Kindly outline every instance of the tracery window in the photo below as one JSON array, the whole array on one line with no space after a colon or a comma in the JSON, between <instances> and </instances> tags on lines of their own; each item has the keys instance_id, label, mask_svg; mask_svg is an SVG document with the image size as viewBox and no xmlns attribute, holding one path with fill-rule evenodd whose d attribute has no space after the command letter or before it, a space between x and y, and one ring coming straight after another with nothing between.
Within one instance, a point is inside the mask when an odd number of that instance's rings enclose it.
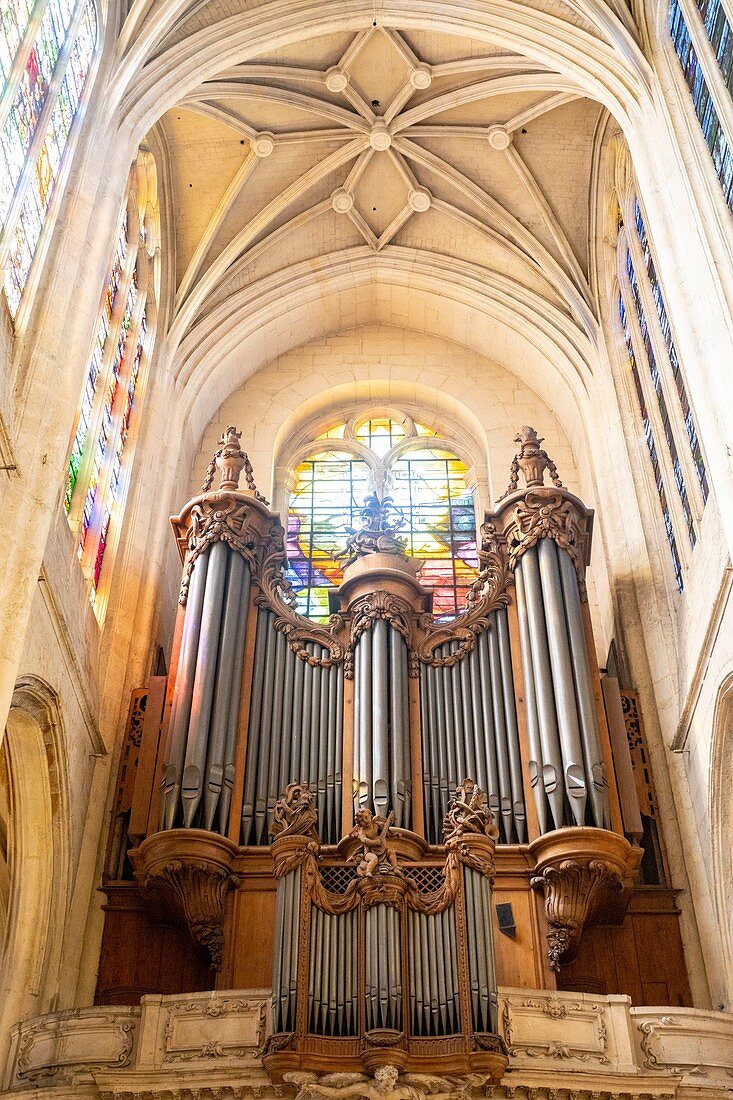
<instances>
[{"instance_id":1,"label":"tracery window","mask_svg":"<svg viewBox=\"0 0 733 1100\"><path fill-rule=\"evenodd\" d=\"M696 544L698 523L709 494L707 471L679 357L640 202L632 186L618 201L618 278L620 286L617 305L636 397L678 590L683 590L685 556L680 550L681 531L685 533L691 551Z\"/></svg>"},{"instance_id":2,"label":"tracery window","mask_svg":"<svg viewBox=\"0 0 733 1100\"><path fill-rule=\"evenodd\" d=\"M288 514L289 575L301 613L322 622L329 617L329 591L339 584L343 575L345 549L351 533L359 526L359 517L367 494L390 495L403 520L400 535L406 540L406 554L424 561L417 578L432 591L434 615L450 619L462 609L467 591L477 574L476 527L473 493L469 483L469 469L448 444L432 430L403 415L374 413L335 426L322 434L309 446L293 473Z\"/></svg>"},{"instance_id":3,"label":"tracery window","mask_svg":"<svg viewBox=\"0 0 733 1100\"><path fill-rule=\"evenodd\" d=\"M110 270L102 295L98 319L70 452L63 506L77 537L77 554L90 583L90 598L100 616L102 611L99 595L111 537L117 535L131 465L131 434L152 345L157 309L157 261L158 219L155 163L150 153L142 151L133 167Z\"/></svg>"},{"instance_id":4,"label":"tracery window","mask_svg":"<svg viewBox=\"0 0 733 1100\"><path fill-rule=\"evenodd\" d=\"M0 76L4 88L0 103L0 250L5 269L4 288L11 314L15 317L31 268L48 208L61 172L64 154L94 55L97 38L97 15L94 0L17 0L0 0Z\"/></svg>"},{"instance_id":5,"label":"tracery window","mask_svg":"<svg viewBox=\"0 0 733 1100\"><path fill-rule=\"evenodd\" d=\"M669 28L673 44L681 65L684 78L690 91L695 112L711 154L714 166L729 208L733 211L733 134L725 119L731 120L730 99L733 88L733 31L722 0L672 0L669 10Z\"/></svg>"}]
</instances>

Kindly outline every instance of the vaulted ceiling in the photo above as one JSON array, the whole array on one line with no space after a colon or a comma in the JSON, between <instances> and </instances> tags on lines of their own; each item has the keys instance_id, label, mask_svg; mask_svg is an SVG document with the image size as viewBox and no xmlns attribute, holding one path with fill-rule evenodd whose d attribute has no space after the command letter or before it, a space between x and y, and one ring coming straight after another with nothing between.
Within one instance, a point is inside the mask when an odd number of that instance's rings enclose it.
<instances>
[{"instance_id":1,"label":"vaulted ceiling","mask_svg":"<svg viewBox=\"0 0 733 1100\"><path fill-rule=\"evenodd\" d=\"M384 266L413 254L453 257L484 270L487 277L581 322L592 313L588 281L589 190L594 137L603 108L580 95L567 78L524 56L461 35L370 25L360 31L339 31L302 40L225 69L196 87L163 116L161 124L169 159L175 241L175 329L181 335L247 287L306 262L328 279L328 257L373 254ZM192 28L184 21L175 30L170 41L183 41Z\"/></svg>"}]
</instances>

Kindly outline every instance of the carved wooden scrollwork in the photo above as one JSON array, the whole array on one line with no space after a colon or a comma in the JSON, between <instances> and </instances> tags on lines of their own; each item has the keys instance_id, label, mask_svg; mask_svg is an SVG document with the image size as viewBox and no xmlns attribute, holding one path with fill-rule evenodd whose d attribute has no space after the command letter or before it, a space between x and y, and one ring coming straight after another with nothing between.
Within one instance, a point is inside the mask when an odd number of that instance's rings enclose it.
<instances>
[{"instance_id":1,"label":"carved wooden scrollwork","mask_svg":"<svg viewBox=\"0 0 733 1100\"><path fill-rule=\"evenodd\" d=\"M523 553L543 538L550 538L570 555L581 582L585 569L587 548L585 539L583 518L576 503L562 490L541 487L526 491L523 499L517 502L508 513L505 519L504 533L508 544L509 563L512 570Z\"/></svg>"},{"instance_id":2,"label":"carved wooden scrollwork","mask_svg":"<svg viewBox=\"0 0 733 1100\"><path fill-rule=\"evenodd\" d=\"M412 644L412 626L414 618L414 608L407 600L386 589L379 589L359 598L353 603L349 611L350 625L349 643L345 666L345 675L347 679L353 679L354 671L354 651L360 637L378 620L384 620L404 638L408 648L408 667L410 677L417 676L417 664Z\"/></svg>"},{"instance_id":3,"label":"carved wooden scrollwork","mask_svg":"<svg viewBox=\"0 0 733 1100\"><path fill-rule=\"evenodd\" d=\"M487 522L481 528L482 539L479 554L480 570L466 597L466 609L448 624L437 623L431 614L422 614L417 625L424 635L417 648L417 657L423 662L438 667L449 667L458 663L474 649L477 636L488 629L491 611L510 602L506 590L511 578L506 542L493 523ZM460 643L455 651L445 656L437 656L435 652L438 647L449 640Z\"/></svg>"},{"instance_id":4,"label":"carved wooden scrollwork","mask_svg":"<svg viewBox=\"0 0 733 1100\"><path fill-rule=\"evenodd\" d=\"M215 542L223 541L247 560L254 569L257 565L257 545L261 520L260 514L247 499L228 493L213 493L201 498L191 506L189 513L188 549L179 596L179 604L186 605L191 575L196 560Z\"/></svg>"}]
</instances>

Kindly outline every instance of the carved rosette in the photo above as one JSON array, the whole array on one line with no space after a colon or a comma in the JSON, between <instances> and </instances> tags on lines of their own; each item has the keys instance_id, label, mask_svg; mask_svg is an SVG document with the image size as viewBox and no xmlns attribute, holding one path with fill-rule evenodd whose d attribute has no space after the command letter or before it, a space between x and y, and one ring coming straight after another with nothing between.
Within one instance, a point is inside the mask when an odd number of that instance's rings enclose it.
<instances>
[{"instance_id":1,"label":"carved rosette","mask_svg":"<svg viewBox=\"0 0 733 1100\"><path fill-rule=\"evenodd\" d=\"M208 951L214 970L221 968L224 941L223 930L225 897L227 892L238 885L241 877L231 871L238 847L224 837L203 830L177 829L151 835L130 854L138 879L151 903L157 904L161 901L169 907L172 914L185 923L193 940Z\"/></svg>"},{"instance_id":2,"label":"carved rosette","mask_svg":"<svg viewBox=\"0 0 733 1100\"><path fill-rule=\"evenodd\" d=\"M642 853L638 847L632 847L624 837L607 830L579 827L558 830L541 837L530 845L530 850L537 860L536 872L531 881L532 887L543 892L548 927L548 956L550 968L555 971L576 956L584 929L598 923L620 923L624 917Z\"/></svg>"}]
</instances>

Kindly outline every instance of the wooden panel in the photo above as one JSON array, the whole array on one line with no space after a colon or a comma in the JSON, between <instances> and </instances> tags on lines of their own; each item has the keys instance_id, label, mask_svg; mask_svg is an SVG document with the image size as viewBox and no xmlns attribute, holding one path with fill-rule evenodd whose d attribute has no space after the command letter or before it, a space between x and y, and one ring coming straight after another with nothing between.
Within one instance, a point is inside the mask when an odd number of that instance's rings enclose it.
<instances>
[{"instance_id":1,"label":"wooden panel","mask_svg":"<svg viewBox=\"0 0 733 1100\"><path fill-rule=\"evenodd\" d=\"M108 885L106 890L108 901L105 907L105 922L95 1003L133 1005L138 1004L142 995L150 993L173 994L205 990L214 988L214 975L204 954L194 945L186 931L157 918L145 907L136 884Z\"/></svg>"},{"instance_id":2,"label":"wooden panel","mask_svg":"<svg viewBox=\"0 0 733 1100\"><path fill-rule=\"evenodd\" d=\"M218 988L269 988L272 980L272 962L274 939L276 885L274 878L269 882L248 883L232 895L232 902L227 924L228 956L223 967Z\"/></svg>"},{"instance_id":3,"label":"wooden panel","mask_svg":"<svg viewBox=\"0 0 733 1100\"><path fill-rule=\"evenodd\" d=\"M673 891L657 887L640 887L634 892L626 919L621 927L600 926L585 933L577 959L562 968L558 981L558 988L603 994L627 994L636 1006L658 1004L691 1006L692 1002L679 925L679 916Z\"/></svg>"}]
</instances>

